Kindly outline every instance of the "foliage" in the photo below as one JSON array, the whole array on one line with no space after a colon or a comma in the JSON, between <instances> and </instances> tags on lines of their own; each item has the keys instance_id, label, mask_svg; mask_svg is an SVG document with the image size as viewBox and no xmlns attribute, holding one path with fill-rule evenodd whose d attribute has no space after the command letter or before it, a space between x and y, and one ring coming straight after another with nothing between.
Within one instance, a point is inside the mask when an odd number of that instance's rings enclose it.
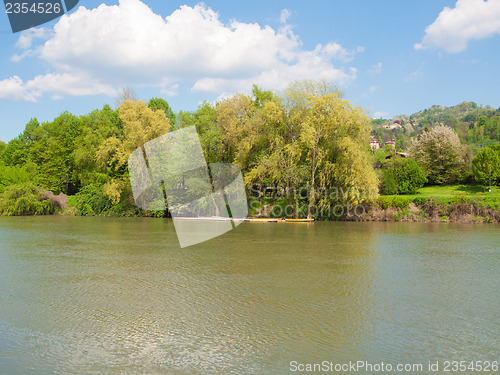
<instances>
[{"instance_id":1,"label":"foliage","mask_svg":"<svg viewBox=\"0 0 500 375\"><path fill-rule=\"evenodd\" d=\"M90 216L106 214L112 206L112 201L105 193L102 185L98 183L92 183L82 188L74 197L73 201L79 215L84 216Z\"/></svg>"},{"instance_id":2,"label":"foliage","mask_svg":"<svg viewBox=\"0 0 500 375\"><path fill-rule=\"evenodd\" d=\"M432 200L436 203L443 205L447 205L461 203L467 203L475 205L484 205L493 209L500 209L500 187L492 186L492 192L485 192L484 187L480 185L460 185L430 186L425 186L419 189L416 194L404 195L383 195L378 198L378 202L387 202L382 205L385 207L395 207L403 203L400 198L408 199L408 203L412 202L419 206ZM395 198L397 203L392 203Z\"/></svg>"},{"instance_id":3,"label":"foliage","mask_svg":"<svg viewBox=\"0 0 500 375\"><path fill-rule=\"evenodd\" d=\"M41 197L43 190L30 183L25 183L8 186L0 195L0 215L9 216L41 215L53 214L56 210L52 201Z\"/></svg>"},{"instance_id":4,"label":"foliage","mask_svg":"<svg viewBox=\"0 0 500 375\"><path fill-rule=\"evenodd\" d=\"M36 118L33 118L27 123L24 131L20 135L9 142L1 155L1 159L6 165L10 166L23 164L28 162L28 153L31 146L36 139L36 135L35 133L37 129L40 125Z\"/></svg>"},{"instance_id":5,"label":"foliage","mask_svg":"<svg viewBox=\"0 0 500 375\"><path fill-rule=\"evenodd\" d=\"M0 163L0 193L4 191L7 186L25 183L31 181L32 179L33 172L28 170L30 168L25 165L6 166Z\"/></svg>"},{"instance_id":6,"label":"foliage","mask_svg":"<svg viewBox=\"0 0 500 375\"><path fill-rule=\"evenodd\" d=\"M392 130L382 128L388 121L380 119L370 122L361 109L353 106L336 87L326 81L295 81L279 94L264 90L254 85L251 96L238 94L215 103L202 102L196 111L181 111L175 115L166 101L160 98L152 98L146 106L130 88L122 90L116 111L108 105L82 116L64 112L52 121L41 123L32 118L21 135L6 144L0 143L0 193L2 197L14 186L24 186L29 182L57 193L76 194L69 199L81 215L133 215L166 216L165 212L145 212L135 206L128 177L128 156L135 150L151 140L179 128L195 126L208 164L215 163L232 163L241 167L246 187L257 186L261 189L271 185L285 193L279 197L266 197L264 205L283 209L293 207L293 216L306 212L312 215L310 207L315 206L316 211L336 205L357 204L372 201L377 197L379 183L371 163L384 164L386 156L395 150L391 145L370 155L368 146L371 129L375 126L373 134L382 144L395 138L397 150L404 149L412 137L418 137L410 147L419 165L409 160L394 160L388 163L383 179L384 193L414 194L424 179L418 165L426 172L430 183L448 183L457 178L461 181L471 180L471 170L477 170L477 179L484 182L484 154L478 154L475 168L467 164L476 149L470 147L466 155L450 127L444 130L437 126L436 118L457 130L460 137L468 141L489 142L500 132L500 111L467 104L455 118L437 114L449 109L437 106L416 117L401 116L397 118L403 127ZM8 212L44 212L34 206L36 194L29 194L29 189L22 194L29 196L30 205L25 202ZM407 195L416 201L426 201L427 195ZM395 198L390 204L400 205L405 203ZM200 200L200 210L210 202ZM307 192L299 198L294 192ZM491 151L483 151L490 160ZM15 207L10 197L8 207ZM467 120L467 130L461 128ZM335 190L343 194L328 194ZM194 179L186 182L195 184Z\"/></svg>"},{"instance_id":7,"label":"foliage","mask_svg":"<svg viewBox=\"0 0 500 375\"><path fill-rule=\"evenodd\" d=\"M390 207L395 208L406 208L412 202L411 198L403 196L397 195L389 195L387 196L381 196L378 198L378 202L382 208L386 209Z\"/></svg>"},{"instance_id":8,"label":"foliage","mask_svg":"<svg viewBox=\"0 0 500 375\"><path fill-rule=\"evenodd\" d=\"M105 170L108 177L104 186L104 190L106 194L114 203L118 203L122 190L128 185L128 171L127 166L128 158L134 150L141 147L149 141L167 133L170 129L170 122L165 116L164 110L153 110L147 107L145 103L141 101L131 101L127 100L122 102L118 110L119 116L122 123L121 133L112 135L101 143L96 153L98 165Z\"/></svg>"},{"instance_id":9,"label":"foliage","mask_svg":"<svg viewBox=\"0 0 500 375\"><path fill-rule=\"evenodd\" d=\"M166 100L159 98L151 98L148 104L148 108L152 109L153 111L162 110L167 118L169 119L170 124L175 124L176 118L176 117L170 106Z\"/></svg>"},{"instance_id":10,"label":"foliage","mask_svg":"<svg viewBox=\"0 0 500 375\"><path fill-rule=\"evenodd\" d=\"M417 138L412 141L408 150L409 153L425 171L428 181L432 184L442 184L451 183L455 181L463 163L464 150L456 133L450 128L446 126L439 126L427 132L424 132Z\"/></svg>"},{"instance_id":11,"label":"foliage","mask_svg":"<svg viewBox=\"0 0 500 375\"><path fill-rule=\"evenodd\" d=\"M490 146L480 151L472 161L472 171L477 182L481 183L485 186L489 184L490 178L493 184L500 184L500 146Z\"/></svg>"},{"instance_id":12,"label":"foliage","mask_svg":"<svg viewBox=\"0 0 500 375\"><path fill-rule=\"evenodd\" d=\"M427 179L424 172L414 160L410 158L404 158L397 156L395 156L386 164L383 170L382 187L382 192L389 195L396 194L415 194L419 188L421 188L427 181Z\"/></svg>"}]
</instances>

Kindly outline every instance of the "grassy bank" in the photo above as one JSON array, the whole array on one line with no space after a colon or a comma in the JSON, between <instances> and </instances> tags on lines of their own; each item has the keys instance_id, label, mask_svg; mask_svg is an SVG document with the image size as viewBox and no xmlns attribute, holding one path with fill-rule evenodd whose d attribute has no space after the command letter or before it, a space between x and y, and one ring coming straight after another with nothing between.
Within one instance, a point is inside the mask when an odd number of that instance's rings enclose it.
<instances>
[{"instance_id":1,"label":"grassy bank","mask_svg":"<svg viewBox=\"0 0 500 375\"><path fill-rule=\"evenodd\" d=\"M415 195L384 195L379 197L376 205L371 208L364 219L369 220L398 221L447 221L467 223L500 222L500 187L493 186L491 192L481 186L473 185L450 185L448 186L436 186L422 187Z\"/></svg>"},{"instance_id":2,"label":"grassy bank","mask_svg":"<svg viewBox=\"0 0 500 375\"><path fill-rule=\"evenodd\" d=\"M496 210L500 208L500 188L496 186L492 186L491 194L481 186L473 185L450 185L448 186L431 186L420 188L416 195L384 195L379 197L379 202L381 206L386 208L391 207L396 207L403 208L407 206L412 202L417 205L421 205L431 200L438 204L447 205L461 203L468 203L476 205L483 205Z\"/></svg>"}]
</instances>

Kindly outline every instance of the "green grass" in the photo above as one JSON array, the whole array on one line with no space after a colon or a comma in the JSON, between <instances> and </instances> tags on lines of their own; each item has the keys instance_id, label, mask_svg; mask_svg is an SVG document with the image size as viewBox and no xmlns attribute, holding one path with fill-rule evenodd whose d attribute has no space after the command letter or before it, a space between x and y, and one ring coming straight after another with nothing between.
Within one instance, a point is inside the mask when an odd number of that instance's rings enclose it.
<instances>
[{"instance_id":1,"label":"green grass","mask_svg":"<svg viewBox=\"0 0 500 375\"><path fill-rule=\"evenodd\" d=\"M379 198L379 202L385 207L389 206L402 208L407 206L408 202L413 202L418 205L424 203L432 198L437 203L445 205L459 203L474 203L483 204L495 209L500 209L500 187L493 185L491 193L481 185L449 185L447 186L432 186L422 187L415 195L384 195Z\"/></svg>"}]
</instances>

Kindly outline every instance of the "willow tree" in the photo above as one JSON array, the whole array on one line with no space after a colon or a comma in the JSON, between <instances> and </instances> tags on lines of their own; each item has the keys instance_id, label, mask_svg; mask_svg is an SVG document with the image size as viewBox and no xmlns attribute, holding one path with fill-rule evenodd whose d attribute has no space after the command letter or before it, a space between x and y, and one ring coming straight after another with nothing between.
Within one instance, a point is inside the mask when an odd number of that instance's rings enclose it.
<instances>
[{"instance_id":1,"label":"willow tree","mask_svg":"<svg viewBox=\"0 0 500 375\"><path fill-rule=\"evenodd\" d=\"M97 159L100 165L108 169L108 173L111 177L104 187L106 195L116 204L119 200L123 189L127 184L127 164L130 154L136 149L141 147L146 143L151 140L169 132L171 126L169 120L162 110L155 111L147 107L145 103L141 101L131 101L127 100L122 102L118 109L119 117L122 123L122 136L114 135L106 139L99 148L97 152Z\"/></svg>"},{"instance_id":2,"label":"willow tree","mask_svg":"<svg viewBox=\"0 0 500 375\"><path fill-rule=\"evenodd\" d=\"M358 204L375 198L377 190L378 182L370 162L368 155L367 145L371 128L367 116L358 108L354 108L349 101L342 99L341 94L337 92L318 96L309 96L306 104L304 121L301 128L300 141L304 150L304 156L310 173L308 181L309 189L309 205L308 216L312 216L311 207L324 208L338 202Z\"/></svg>"},{"instance_id":3,"label":"willow tree","mask_svg":"<svg viewBox=\"0 0 500 375\"><path fill-rule=\"evenodd\" d=\"M241 168L245 172L258 156L261 150L261 142L265 126L263 119L257 115L257 110L249 96L239 94L217 103L216 109L217 119L217 123L224 146L225 145L229 159Z\"/></svg>"}]
</instances>

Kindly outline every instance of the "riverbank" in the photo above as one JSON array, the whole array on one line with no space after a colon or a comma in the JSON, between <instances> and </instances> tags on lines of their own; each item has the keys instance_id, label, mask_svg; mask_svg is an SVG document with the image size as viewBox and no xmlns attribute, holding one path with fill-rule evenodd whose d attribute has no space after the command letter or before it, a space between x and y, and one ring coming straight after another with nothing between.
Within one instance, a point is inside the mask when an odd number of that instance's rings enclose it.
<instances>
[{"instance_id":1,"label":"riverbank","mask_svg":"<svg viewBox=\"0 0 500 375\"><path fill-rule=\"evenodd\" d=\"M380 196L375 204L367 207L365 216L353 218L351 214L345 219L349 220L362 219L359 221L399 221L422 222L445 222L468 223L500 223L500 188L495 186L489 191L478 185L450 185L448 186L430 186L419 189L418 193L413 195L402 195Z\"/></svg>"},{"instance_id":2,"label":"riverbank","mask_svg":"<svg viewBox=\"0 0 500 375\"><path fill-rule=\"evenodd\" d=\"M375 202L363 205L343 207L340 205L333 207L330 213L321 212L315 217L317 221L379 221L479 223L500 223L500 187L492 187L491 193L480 186L468 185L454 185L452 186L433 186L421 188L415 195L401 195L379 196ZM9 216L47 215L51 214L73 216L147 217L167 217L164 211L154 211L146 212L135 206L132 198L123 199L117 204L112 204L99 190L86 200L79 196L54 195L46 190L31 186L13 187L0 203L0 215ZM286 213L296 211L283 208L284 199L271 201L264 197L259 207L255 207L257 200L249 200L250 216L261 217L284 218ZM297 218L305 217L307 212L307 200L301 200Z\"/></svg>"},{"instance_id":3,"label":"riverbank","mask_svg":"<svg viewBox=\"0 0 500 375\"><path fill-rule=\"evenodd\" d=\"M408 222L448 222L468 224L469 223L500 223L500 210L489 207L476 202L467 202L444 204L432 199L418 205L413 202L409 202L406 206L385 206L385 200L380 201L376 204L367 207L364 215L356 215L351 213L342 218L342 220L351 221L385 221Z\"/></svg>"}]
</instances>

